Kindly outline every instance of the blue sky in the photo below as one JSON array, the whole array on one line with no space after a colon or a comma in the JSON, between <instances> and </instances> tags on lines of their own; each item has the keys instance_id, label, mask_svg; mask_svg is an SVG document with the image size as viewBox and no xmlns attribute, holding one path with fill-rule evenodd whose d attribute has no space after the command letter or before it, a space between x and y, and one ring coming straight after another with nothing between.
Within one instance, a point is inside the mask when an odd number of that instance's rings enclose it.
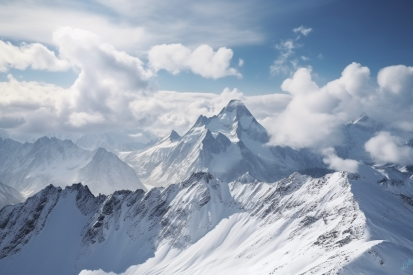
<instances>
[{"instance_id":1,"label":"blue sky","mask_svg":"<svg viewBox=\"0 0 413 275\"><path fill-rule=\"evenodd\" d=\"M279 92L282 81L292 73L271 74L269 69L275 59L279 56L279 51L274 47L281 42L298 37L292 29L302 26L313 29L307 36L302 36L297 42L298 46L290 58L299 60L298 66L311 66L317 77L317 83L323 84L340 76L342 70L353 61L369 67L373 76L383 67L396 64L413 65L413 39L411 35L411 27L413 23L411 12L413 5L410 1L390 1L382 0L344 1L340 0L324 1L273 1L269 3L262 1L240 1L239 7L233 4L226 6L225 2L211 2L212 11L197 19L199 12L186 13L177 8L162 9L148 5L148 13L142 19L118 10L106 2L80 1L70 4L63 2L30 2L37 7L52 8L61 12L66 9L98 17L111 23L116 27L117 22L125 22L133 26L148 26L155 34L160 27L152 22L163 19L163 13L169 13L165 18L165 24L181 23L180 29L162 39L162 33L156 34L153 44L137 43L123 43L119 48L133 55L138 55L145 61L144 52L156 44L179 43L189 47L207 43L215 49L222 47L232 48L233 53L231 66L237 69L243 77L228 76L212 80L184 70L175 76L161 69L153 80L159 89L186 92L205 92L220 93L225 87L236 88L249 95ZM11 73L19 79L49 82L68 88L77 78L77 73L70 70L63 72L50 72L42 70L29 70L12 70L1 73L0 80L7 80L7 74ZM18 44L22 42L38 42L45 43L50 49L57 51L55 46L47 41L47 29L40 26L34 30L42 34L37 41L31 30L19 29L16 33L6 32L0 33L3 40ZM185 33L186 23L196 22L206 35L196 35L197 27ZM238 37L244 35L239 28L249 29L257 37ZM192 19L182 23L174 17L187 16ZM225 39L226 33L232 31L234 38ZM239 58L244 59L244 66L238 67ZM1 30L7 28L7 22L3 19ZM218 28L222 25L227 26L221 34ZM214 5L219 6L220 12L213 11ZM15 7L25 10L23 0L21 5ZM310 58L303 62L301 55ZM83 24L82 28L88 30L88 24ZM217 20L217 24L211 24L210 20Z\"/></svg>"}]
</instances>

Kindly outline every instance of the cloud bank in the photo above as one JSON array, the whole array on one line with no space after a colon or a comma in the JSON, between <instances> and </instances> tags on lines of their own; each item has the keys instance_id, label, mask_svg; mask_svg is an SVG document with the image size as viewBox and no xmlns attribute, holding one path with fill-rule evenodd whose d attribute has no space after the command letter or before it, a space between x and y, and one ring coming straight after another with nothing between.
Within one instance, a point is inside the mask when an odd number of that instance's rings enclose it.
<instances>
[{"instance_id":1,"label":"cloud bank","mask_svg":"<svg viewBox=\"0 0 413 275\"><path fill-rule=\"evenodd\" d=\"M374 119L401 130L411 130L413 125L411 120L412 114L412 96L411 92L413 76L410 68L402 65L383 68L378 74L376 84L370 76L370 70L357 63L352 63L344 69L340 78L329 82L320 88L313 80L311 68L299 68L292 77L285 80L281 86L282 90L289 94L292 98L282 113L262 121L272 132L272 144L291 146L296 148L303 147L309 147L324 148L338 144L341 138L339 128L344 124L355 119L364 111Z\"/></svg>"},{"instance_id":2,"label":"cloud bank","mask_svg":"<svg viewBox=\"0 0 413 275\"><path fill-rule=\"evenodd\" d=\"M103 42L95 33L64 26L53 33L53 40L58 49L58 56L41 44L25 44L19 47L1 41L0 66L3 72L11 68L23 69L64 70L71 68L79 74L72 86L68 89L45 83L19 81L10 74L7 82L0 82L0 128L29 133L51 131L99 131L116 128L149 127L156 132L164 132L174 124L180 131L182 127L188 127L189 119L195 120L194 114L200 114L198 110L190 110L191 115L187 115L188 100L183 100L182 105L177 104L179 96L170 97L171 93L160 94L152 85L151 80L162 65L174 72L169 66L177 66L178 70L188 69L205 77L214 79L230 75L241 76L235 69L228 67L232 57L232 49L220 48L215 53L211 47L203 45L192 51L179 44L179 48L188 56L176 63L169 63L158 56L153 59L149 53L150 65L149 67L140 59L118 50L111 45ZM225 90L220 96L226 98L227 94L233 97L243 96L237 92L231 93ZM199 104L203 100L195 100L196 95L188 96L192 102ZM163 45L159 48L169 50L172 45ZM203 105L208 105L214 100L207 97L209 101ZM167 58L169 51L162 56Z\"/></svg>"}]
</instances>

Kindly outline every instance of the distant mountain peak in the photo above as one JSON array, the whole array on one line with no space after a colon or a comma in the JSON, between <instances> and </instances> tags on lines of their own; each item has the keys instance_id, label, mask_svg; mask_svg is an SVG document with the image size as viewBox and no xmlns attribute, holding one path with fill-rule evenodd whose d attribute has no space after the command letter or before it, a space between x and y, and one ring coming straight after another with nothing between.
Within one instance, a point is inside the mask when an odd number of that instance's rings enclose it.
<instances>
[{"instance_id":1,"label":"distant mountain peak","mask_svg":"<svg viewBox=\"0 0 413 275\"><path fill-rule=\"evenodd\" d=\"M383 127L383 125L370 117L368 115L366 112L362 112L358 118L352 122L349 123L349 125L353 125L359 127L357 128L369 129L369 131L377 131Z\"/></svg>"},{"instance_id":2,"label":"distant mountain peak","mask_svg":"<svg viewBox=\"0 0 413 275\"><path fill-rule=\"evenodd\" d=\"M220 115L224 114L225 113L232 113L235 109L236 113L236 117L238 118L243 115L252 116L252 115L248 109L241 100L233 99L228 103L226 107L223 108L219 114Z\"/></svg>"},{"instance_id":3,"label":"distant mountain peak","mask_svg":"<svg viewBox=\"0 0 413 275\"><path fill-rule=\"evenodd\" d=\"M368 121L370 118L366 112L364 110L357 119L353 121L353 124L356 124L362 122Z\"/></svg>"},{"instance_id":4,"label":"distant mountain peak","mask_svg":"<svg viewBox=\"0 0 413 275\"><path fill-rule=\"evenodd\" d=\"M182 138L181 137L175 130L172 130L169 136L169 137L172 142L177 141Z\"/></svg>"},{"instance_id":5,"label":"distant mountain peak","mask_svg":"<svg viewBox=\"0 0 413 275\"><path fill-rule=\"evenodd\" d=\"M175 142L180 140L181 138L181 136L174 130L172 130L169 135L164 136L159 142L160 143L162 143L166 141L169 142L169 141L171 142Z\"/></svg>"}]
</instances>

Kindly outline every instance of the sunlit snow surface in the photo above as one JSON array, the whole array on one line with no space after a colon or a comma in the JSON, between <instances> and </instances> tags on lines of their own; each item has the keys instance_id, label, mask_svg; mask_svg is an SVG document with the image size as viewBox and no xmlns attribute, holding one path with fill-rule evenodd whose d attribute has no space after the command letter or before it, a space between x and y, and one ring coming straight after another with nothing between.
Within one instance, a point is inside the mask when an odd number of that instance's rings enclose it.
<instances>
[{"instance_id":1,"label":"sunlit snow surface","mask_svg":"<svg viewBox=\"0 0 413 275\"><path fill-rule=\"evenodd\" d=\"M97 195L100 193L106 194L110 194L117 190L125 189L134 190L139 188L146 189L139 180L133 169L123 162L115 155L101 148L91 151L85 150L79 147L71 141L67 140L63 141L55 138L50 138L44 137L39 139L34 143L21 143L8 139L4 140L0 139L0 181L12 187L27 197L32 195L50 184L57 186L64 187L77 182L81 182L89 187L92 192Z\"/></svg>"},{"instance_id":2,"label":"sunlit snow surface","mask_svg":"<svg viewBox=\"0 0 413 275\"><path fill-rule=\"evenodd\" d=\"M315 179L296 173L285 179L274 183L262 183L247 174L227 185L206 173L196 173L187 181L164 188L155 188L146 193L139 190L135 192L121 191L107 197L94 198L86 188L78 185L60 191L50 186L23 204L7 207L0 211L0 270L8 274L223 274L406 274L399 268L413 253L413 201L411 197L412 183L409 177L401 181L383 180L383 173L363 165L358 175L339 172Z\"/></svg>"},{"instance_id":3,"label":"sunlit snow surface","mask_svg":"<svg viewBox=\"0 0 413 275\"><path fill-rule=\"evenodd\" d=\"M134 168L140 179L145 185L160 186L166 186L171 183L186 180L193 172L206 171L226 182L231 181L248 172L263 181L273 182L287 176L296 171L303 171L310 168L317 168L325 170L326 166L320 156L306 149L294 150L288 147L268 146L269 136L265 128L260 124L256 120L243 103L237 100L232 100L218 115L208 118L204 116L200 116L191 129L181 137L174 132L157 143L142 150L119 154L120 158Z\"/></svg>"}]
</instances>

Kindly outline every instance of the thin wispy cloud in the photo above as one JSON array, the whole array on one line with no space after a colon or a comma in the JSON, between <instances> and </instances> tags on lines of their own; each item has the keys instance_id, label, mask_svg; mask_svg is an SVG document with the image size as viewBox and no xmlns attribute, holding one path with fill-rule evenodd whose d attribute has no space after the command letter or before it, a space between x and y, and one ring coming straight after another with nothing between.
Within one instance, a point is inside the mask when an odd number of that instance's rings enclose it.
<instances>
[{"instance_id":1,"label":"thin wispy cloud","mask_svg":"<svg viewBox=\"0 0 413 275\"><path fill-rule=\"evenodd\" d=\"M302 55L300 56L296 56L296 50L303 47L305 44L297 42L302 35L307 36L312 30L312 28L306 28L301 26L293 29L293 32L300 34L294 38L296 39L291 38L286 40L283 40L274 46L277 51L278 49L278 56L270 67L270 72L273 76L278 75L290 75L297 70L300 66L300 61L308 61L311 59L307 56Z\"/></svg>"},{"instance_id":2,"label":"thin wispy cloud","mask_svg":"<svg viewBox=\"0 0 413 275\"><path fill-rule=\"evenodd\" d=\"M293 29L293 32L296 33L300 33L305 36L307 36L311 31L312 33L312 28L305 28L302 24L301 26Z\"/></svg>"}]
</instances>

